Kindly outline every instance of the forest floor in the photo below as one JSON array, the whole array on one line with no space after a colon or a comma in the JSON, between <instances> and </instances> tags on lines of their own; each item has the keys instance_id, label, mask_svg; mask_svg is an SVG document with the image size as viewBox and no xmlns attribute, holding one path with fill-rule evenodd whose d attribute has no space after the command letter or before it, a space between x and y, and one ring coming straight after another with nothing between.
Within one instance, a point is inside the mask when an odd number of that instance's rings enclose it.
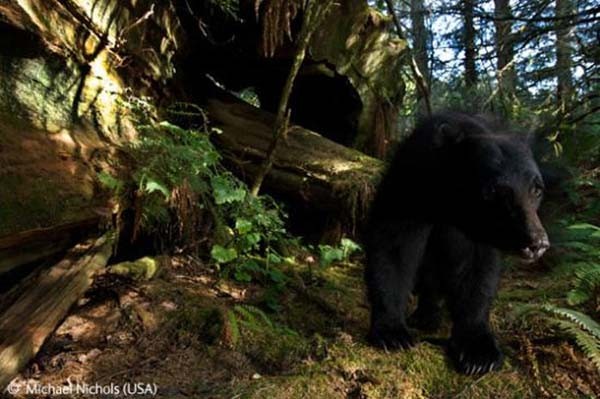
<instances>
[{"instance_id":1,"label":"forest floor","mask_svg":"<svg viewBox=\"0 0 600 399\"><path fill-rule=\"evenodd\" d=\"M132 382L156 384L160 398L486 398L595 397L600 395L600 378L595 368L567 339L541 321L518 316L519 304L548 301L564 297L567 282L539 267L534 270L516 265L507 270L493 311L492 322L507 357L502 371L476 377L458 375L447 360L443 346L449 330L448 322L437 334L418 335L420 342L413 350L387 353L368 346L364 340L368 319L362 280L362 268L359 263L335 264L323 269L291 264L287 270L290 280L276 312L265 311L261 300L266 292L259 284L242 284L220 279L198 260L190 257L160 258L160 270L151 280L139 280L108 273L97 278L93 286L44 346L38 355L13 383L24 384L63 385L72 382L104 385ZM27 397L22 393L13 397Z\"/></svg>"}]
</instances>

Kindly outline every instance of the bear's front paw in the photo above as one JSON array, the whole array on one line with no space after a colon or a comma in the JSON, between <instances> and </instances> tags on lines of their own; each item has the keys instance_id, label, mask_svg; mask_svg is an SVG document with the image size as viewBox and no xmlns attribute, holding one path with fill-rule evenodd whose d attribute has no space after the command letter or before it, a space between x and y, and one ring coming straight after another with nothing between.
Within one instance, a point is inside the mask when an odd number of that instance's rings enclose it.
<instances>
[{"instance_id":1,"label":"bear's front paw","mask_svg":"<svg viewBox=\"0 0 600 399\"><path fill-rule=\"evenodd\" d=\"M469 375L484 374L501 368L503 361L503 354L499 348L496 340L491 333L486 333L475 335L467 335L459 337L451 337L449 345L449 355L459 372Z\"/></svg>"},{"instance_id":2,"label":"bear's front paw","mask_svg":"<svg viewBox=\"0 0 600 399\"><path fill-rule=\"evenodd\" d=\"M387 350L408 349L414 346L414 339L405 326L397 326L395 327L377 327L379 328L372 327L366 339L374 346Z\"/></svg>"}]
</instances>

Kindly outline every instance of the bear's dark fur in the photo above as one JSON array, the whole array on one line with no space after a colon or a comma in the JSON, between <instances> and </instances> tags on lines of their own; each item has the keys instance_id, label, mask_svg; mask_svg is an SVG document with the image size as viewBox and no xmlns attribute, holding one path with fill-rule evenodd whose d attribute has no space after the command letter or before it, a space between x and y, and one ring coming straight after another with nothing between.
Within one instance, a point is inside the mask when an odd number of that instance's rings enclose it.
<instances>
[{"instance_id":1,"label":"bear's dark fur","mask_svg":"<svg viewBox=\"0 0 600 399\"><path fill-rule=\"evenodd\" d=\"M526 260L533 261L540 257L549 246L548 237L537 215L543 191L542 177L530 150L527 135L510 132L487 118L459 113L444 113L428 118L418 125L412 135L400 145L373 203L365 239L367 262L365 273L368 296L371 307L371 323L368 339L374 345L390 349L413 346L413 340L407 328L405 311L409 295L414 289L418 297L418 307L411 318L419 328L435 329L439 325L442 301L446 301L453 324L448 347L449 355L461 373L476 374L500 368L503 356L489 325L489 313L500 275L497 249L520 253Z\"/></svg>"}]
</instances>

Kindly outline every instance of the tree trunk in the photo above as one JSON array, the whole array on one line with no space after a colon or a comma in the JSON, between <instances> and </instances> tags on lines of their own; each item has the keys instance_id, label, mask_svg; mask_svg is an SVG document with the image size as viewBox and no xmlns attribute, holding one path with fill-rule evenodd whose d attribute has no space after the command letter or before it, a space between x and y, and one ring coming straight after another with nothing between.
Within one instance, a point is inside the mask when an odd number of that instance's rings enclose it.
<instances>
[{"instance_id":1,"label":"tree trunk","mask_svg":"<svg viewBox=\"0 0 600 399\"><path fill-rule=\"evenodd\" d=\"M431 87L431 79L429 66L428 43L430 35L425 25L425 15L426 11L423 0L411 0L410 9L412 25L413 46L413 50L416 62L427 84L427 87ZM426 106L424 103L423 94L419 91L417 91L418 108L420 113L426 114Z\"/></svg>"},{"instance_id":2,"label":"tree trunk","mask_svg":"<svg viewBox=\"0 0 600 399\"><path fill-rule=\"evenodd\" d=\"M516 78L514 62L513 37L511 33L511 28L512 22L508 19L512 16L509 0L494 0L495 4L495 31L496 43L497 69L498 89L501 95L506 98L511 98L514 94L516 83Z\"/></svg>"},{"instance_id":3,"label":"tree trunk","mask_svg":"<svg viewBox=\"0 0 600 399\"><path fill-rule=\"evenodd\" d=\"M562 17L572 15L574 11L572 0L556 0L556 17L558 17L556 24L556 61L555 68L557 79L557 95L558 105L563 109L569 103L573 93L572 58L572 49L573 39L572 28L569 19L559 19Z\"/></svg>"},{"instance_id":4,"label":"tree trunk","mask_svg":"<svg viewBox=\"0 0 600 399\"><path fill-rule=\"evenodd\" d=\"M463 14L464 28L463 45L465 53L464 65L465 67L465 84L468 89L476 85L477 81L476 61L475 60L477 53L475 44L476 32L474 22L474 14L475 0L465 0L463 3Z\"/></svg>"}]
</instances>

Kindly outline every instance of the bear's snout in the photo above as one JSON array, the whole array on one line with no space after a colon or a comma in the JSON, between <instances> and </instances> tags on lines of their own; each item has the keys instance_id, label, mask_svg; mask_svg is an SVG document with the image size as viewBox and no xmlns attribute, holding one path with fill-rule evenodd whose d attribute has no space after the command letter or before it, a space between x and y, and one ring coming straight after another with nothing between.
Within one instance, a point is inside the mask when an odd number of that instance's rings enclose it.
<instances>
[{"instance_id":1,"label":"bear's snout","mask_svg":"<svg viewBox=\"0 0 600 399\"><path fill-rule=\"evenodd\" d=\"M545 231L542 231L536 234L529 245L521 250L521 255L525 260L530 261L535 261L542 257L542 256L550 247L550 243L547 235Z\"/></svg>"}]
</instances>

